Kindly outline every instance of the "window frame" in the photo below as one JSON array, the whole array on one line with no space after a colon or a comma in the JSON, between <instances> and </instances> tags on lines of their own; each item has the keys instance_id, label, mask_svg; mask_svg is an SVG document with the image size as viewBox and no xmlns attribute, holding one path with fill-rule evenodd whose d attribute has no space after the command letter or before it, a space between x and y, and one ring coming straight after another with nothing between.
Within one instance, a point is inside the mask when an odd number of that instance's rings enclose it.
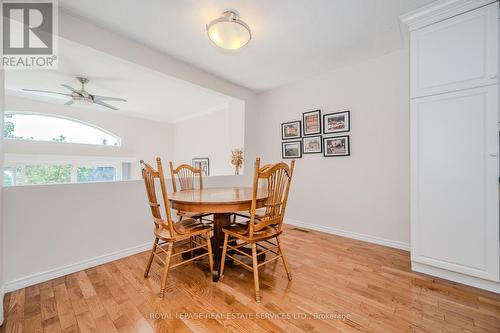
<instances>
[{"instance_id":1,"label":"window frame","mask_svg":"<svg viewBox=\"0 0 500 333\"><path fill-rule=\"evenodd\" d=\"M40 142L44 143L65 144L82 145L86 145L104 147L112 147L117 148L122 147L122 141L121 137L108 130L96 125L79 119L57 114L51 113L38 112L26 111L15 111L9 110L4 112L4 123L7 114L20 115L27 115L49 117L51 118L62 119L80 124L86 126L93 128L113 137L117 141L117 145L108 145L92 143L74 142L63 142L59 141L47 140L31 139L33 140L26 139L3 137L4 140L9 140L21 142Z\"/></svg>"},{"instance_id":2,"label":"window frame","mask_svg":"<svg viewBox=\"0 0 500 333\"><path fill-rule=\"evenodd\" d=\"M7 153L5 156L2 173L7 168L21 168L21 184L7 185L1 184L2 187L23 186L46 185L79 184L109 182L119 182L123 181L134 180L134 178L123 180L123 163L135 164L136 158L124 157L90 156L82 155L67 155L29 154L15 154ZM64 183L30 184L24 184L25 170L25 165L71 165L71 173L70 182ZM78 182L77 177L77 167L115 167L115 178L112 180L83 182Z\"/></svg>"}]
</instances>

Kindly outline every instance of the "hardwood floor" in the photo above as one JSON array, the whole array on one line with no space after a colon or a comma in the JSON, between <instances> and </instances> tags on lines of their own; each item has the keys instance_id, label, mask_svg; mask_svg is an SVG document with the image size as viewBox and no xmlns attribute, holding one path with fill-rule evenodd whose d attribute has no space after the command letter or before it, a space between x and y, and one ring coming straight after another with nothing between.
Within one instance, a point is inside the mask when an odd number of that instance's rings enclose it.
<instances>
[{"instance_id":1,"label":"hardwood floor","mask_svg":"<svg viewBox=\"0 0 500 333\"><path fill-rule=\"evenodd\" d=\"M173 270L169 276L167 291L163 300L158 298L161 267L154 263L148 280L142 277L148 253L143 253L6 294L4 301L6 320L0 332L250 332L409 332L500 332L500 295L411 272L409 268L409 253L346 238L288 227L284 234L283 242L294 279L289 283L281 262L264 266L260 274L262 303L258 305L254 300L252 273L233 265L227 266L224 277L219 283L212 283L208 270L208 261L185 265Z\"/></svg>"}]
</instances>

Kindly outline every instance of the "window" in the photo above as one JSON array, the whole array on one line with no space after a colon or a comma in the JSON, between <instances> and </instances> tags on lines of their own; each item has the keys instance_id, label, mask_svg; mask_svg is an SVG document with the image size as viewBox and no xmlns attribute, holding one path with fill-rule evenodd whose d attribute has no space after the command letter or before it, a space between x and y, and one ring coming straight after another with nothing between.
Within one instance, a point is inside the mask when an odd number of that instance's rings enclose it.
<instances>
[{"instance_id":1,"label":"window","mask_svg":"<svg viewBox=\"0 0 500 333\"><path fill-rule=\"evenodd\" d=\"M34 155L6 154L6 158L4 170L4 186L34 185L39 184L55 184L74 183L131 180L131 173L132 165L136 160L127 158L79 156L43 155Z\"/></svg>"},{"instance_id":2,"label":"window","mask_svg":"<svg viewBox=\"0 0 500 333\"><path fill-rule=\"evenodd\" d=\"M19 167L5 167L4 170L4 186L12 186L17 185L19 181L21 176L21 168Z\"/></svg>"},{"instance_id":3,"label":"window","mask_svg":"<svg viewBox=\"0 0 500 333\"><path fill-rule=\"evenodd\" d=\"M51 115L28 113L6 112L4 120L4 137L10 139L61 142L112 146L121 146L120 138L97 127L67 118Z\"/></svg>"},{"instance_id":4,"label":"window","mask_svg":"<svg viewBox=\"0 0 500 333\"><path fill-rule=\"evenodd\" d=\"M69 183L71 180L71 165L67 164L59 165L52 165L25 165L20 170L25 172L17 179L23 179L25 185L44 184Z\"/></svg>"},{"instance_id":5,"label":"window","mask_svg":"<svg viewBox=\"0 0 500 333\"><path fill-rule=\"evenodd\" d=\"M116 180L116 174L117 176L116 168L111 166L105 167L85 167L79 166L81 167L77 167L77 182L86 182L107 181L111 181Z\"/></svg>"}]
</instances>

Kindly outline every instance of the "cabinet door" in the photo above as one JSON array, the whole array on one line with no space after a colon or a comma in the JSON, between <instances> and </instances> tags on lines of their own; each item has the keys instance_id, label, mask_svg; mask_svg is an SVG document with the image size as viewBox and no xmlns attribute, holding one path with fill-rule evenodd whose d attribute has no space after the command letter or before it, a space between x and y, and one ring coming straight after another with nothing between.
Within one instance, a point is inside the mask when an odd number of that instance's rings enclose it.
<instances>
[{"instance_id":1,"label":"cabinet door","mask_svg":"<svg viewBox=\"0 0 500 333\"><path fill-rule=\"evenodd\" d=\"M411 255L413 261L490 280L499 281L499 179L499 169L498 156L499 150L497 85L415 99L411 103Z\"/></svg>"},{"instance_id":2,"label":"cabinet door","mask_svg":"<svg viewBox=\"0 0 500 333\"><path fill-rule=\"evenodd\" d=\"M411 97L419 97L497 83L498 61L498 2L491 4L428 26L412 32L411 37Z\"/></svg>"}]
</instances>

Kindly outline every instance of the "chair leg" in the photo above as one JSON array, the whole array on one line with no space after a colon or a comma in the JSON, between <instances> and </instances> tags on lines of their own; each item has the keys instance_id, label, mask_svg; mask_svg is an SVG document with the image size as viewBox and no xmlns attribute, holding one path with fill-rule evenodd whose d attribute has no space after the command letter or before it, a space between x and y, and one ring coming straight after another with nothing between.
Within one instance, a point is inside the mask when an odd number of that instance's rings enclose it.
<instances>
[{"instance_id":1,"label":"chair leg","mask_svg":"<svg viewBox=\"0 0 500 333\"><path fill-rule=\"evenodd\" d=\"M229 235L227 234L225 234L225 236L223 246L223 250L221 259L220 270L220 278L224 277L223 276L225 261L227 249Z\"/></svg>"},{"instance_id":2,"label":"chair leg","mask_svg":"<svg viewBox=\"0 0 500 333\"><path fill-rule=\"evenodd\" d=\"M173 242L169 242L166 256L165 261L165 265L163 274L161 282L160 297L161 298L165 297L164 296L164 292L166 288L168 274L173 246Z\"/></svg>"},{"instance_id":3,"label":"chair leg","mask_svg":"<svg viewBox=\"0 0 500 333\"><path fill-rule=\"evenodd\" d=\"M293 280L292 279L292 276L283 250L283 247L280 242L279 237L276 237L277 243L279 247L279 249L283 262L289 281Z\"/></svg>"},{"instance_id":4,"label":"chair leg","mask_svg":"<svg viewBox=\"0 0 500 333\"><path fill-rule=\"evenodd\" d=\"M207 233L206 236L207 246L209 261L210 272L212 275L213 271L213 256L212 252L211 239L209 233Z\"/></svg>"},{"instance_id":5,"label":"chair leg","mask_svg":"<svg viewBox=\"0 0 500 333\"><path fill-rule=\"evenodd\" d=\"M145 270L144 277L147 278L154 258L154 252L156 251L159 239L157 238L155 238L148 262Z\"/></svg>"},{"instance_id":6,"label":"chair leg","mask_svg":"<svg viewBox=\"0 0 500 333\"><path fill-rule=\"evenodd\" d=\"M191 236L190 239L190 247L191 249L190 254L190 258L193 258L194 256L194 251L192 250L194 246L193 240L193 236Z\"/></svg>"},{"instance_id":7,"label":"chair leg","mask_svg":"<svg viewBox=\"0 0 500 333\"><path fill-rule=\"evenodd\" d=\"M257 252L256 243L252 243L252 249L253 269L254 278L255 298L257 303L260 303L261 299L260 295L259 282L258 270L257 257Z\"/></svg>"}]
</instances>

